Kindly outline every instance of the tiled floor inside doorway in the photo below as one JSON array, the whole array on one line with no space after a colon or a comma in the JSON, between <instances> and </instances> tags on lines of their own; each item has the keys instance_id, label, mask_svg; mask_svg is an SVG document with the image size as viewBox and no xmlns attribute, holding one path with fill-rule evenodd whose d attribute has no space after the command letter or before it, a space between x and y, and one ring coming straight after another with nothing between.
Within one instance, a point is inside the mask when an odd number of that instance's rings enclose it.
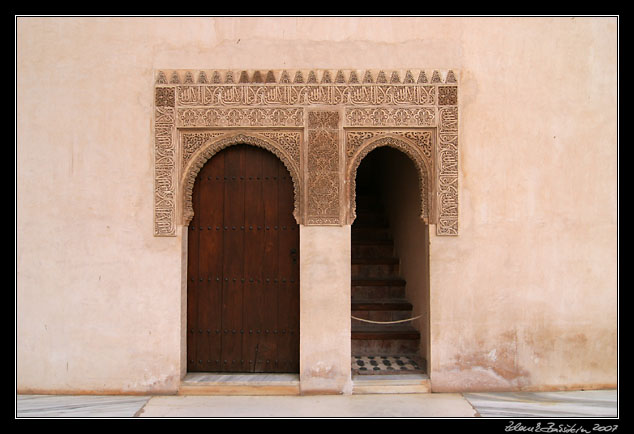
<instances>
[{"instance_id":1,"label":"tiled floor inside doorway","mask_svg":"<svg viewBox=\"0 0 634 434\"><path fill-rule=\"evenodd\" d=\"M352 356L352 368L353 374L360 375L391 375L402 374L425 373L425 362L418 357L406 355L390 356L384 356L380 355L374 356L362 355L362 356Z\"/></svg>"}]
</instances>

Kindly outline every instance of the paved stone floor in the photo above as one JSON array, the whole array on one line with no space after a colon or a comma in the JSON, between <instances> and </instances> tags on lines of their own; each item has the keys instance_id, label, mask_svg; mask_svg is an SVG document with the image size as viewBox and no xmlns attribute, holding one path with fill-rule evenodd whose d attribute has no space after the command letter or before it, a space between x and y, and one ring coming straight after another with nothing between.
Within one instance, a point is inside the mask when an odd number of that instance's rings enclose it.
<instances>
[{"instance_id":1,"label":"paved stone floor","mask_svg":"<svg viewBox=\"0 0 634 434\"><path fill-rule=\"evenodd\" d=\"M137 417L160 418L268 418L477 418L606 418L605 423L610 424L610 418L618 418L618 390L588 391L524 393L464 393L388 394L327 396L112 396L17 395L15 418L130 418Z\"/></svg>"},{"instance_id":2,"label":"paved stone floor","mask_svg":"<svg viewBox=\"0 0 634 434\"><path fill-rule=\"evenodd\" d=\"M16 418L125 418L134 417L147 404L151 397L147 396L91 396L51 395L17 395L16 400Z\"/></svg>"},{"instance_id":3,"label":"paved stone floor","mask_svg":"<svg viewBox=\"0 0 634 434\"><path fill-rule=\"evenodd\" d=\"M473 406L478 412L481 417L531 418L535 417L550 418L614 418L618 416L618 395L617 390L591 390L587 391L545 392L516 392L494 393L467 393L463 395Z\"/></svg>"}]
</instances>

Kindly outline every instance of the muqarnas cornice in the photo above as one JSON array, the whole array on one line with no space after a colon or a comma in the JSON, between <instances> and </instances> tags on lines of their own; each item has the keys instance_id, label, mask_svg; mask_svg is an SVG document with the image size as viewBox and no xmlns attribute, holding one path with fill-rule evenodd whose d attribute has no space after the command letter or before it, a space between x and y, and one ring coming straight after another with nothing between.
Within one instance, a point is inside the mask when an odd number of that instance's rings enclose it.
<instances>
[{"instance_id":1,"label":"muqarnas cornice","mask_svg":"<svg viewBox=\"0 0 634 434\"><path fill-rule=\"evenodd\" d=\"M251 106L283 105L290 106L325 105L403 105L428 106L457 104L457 94L449 90L439 88L448 85L456 86L457 82L455 75L451 70L442 75L439 71L410 70L396 71L317 70L247 71L184 71L172 70L170 71L158 71L156 79L156 105L167 106Z\"/></svg>"},{"instance_id":2,"label":"muqarnas cornice","mask_svg":"<svg viewBox=\"0 0 634 434\"><path fill-rule=\"evenodd\" d=\"M355 197L348 187L354 184L355 169L368 151L376 146L390 146L398 148L411 158L419 169L421 185L421 218L436 225L437 235L458 235L458 79L452 70L425 70L421 69L379 70L288 69L284 70L159 70L155 74L154 109L155 160L154 231L156 236L176 236L176 223L187 224L190 209L182 182L194 173L184 173L195 149L216 146L209 143L199 143L201 137L224 135L226 143L233 143L231 130L249 137L258 137L256 145L264 143L270 151L287 157L285 163L296 166L295 216L299 223L307 225L332 225L351 224L354 219ZM434 134L430 149L419 145L424 142L411 139L422 135ZM352 136L360 153L349 156ZM206 157L196 156L198 165L204 164ZM368 141L358 142L359 137L367 137ZM206 135L190 135L212 131ZM303 139L294 139L298 133Z\"/></svg>"},{"instance_id":3,"label":"muqarnas cornice","mask_svg":"<svg viewBox=\"0 0 634 434\"><path fill-rule=\"evenodd\" d=\"M395 70L331 70L325 69L317 70L299 69L295 70L161 70L157 71L155 85L162 85L199 84L203 85L224 84L228 85L243 84L297 84L301 85L308 84L320 85L327 84L404 84L408 85L417 84L457 84L457 78L452 70L446 71L443 75L437 70L432 71L419 69Z\"/></svg>"}]
</instances>

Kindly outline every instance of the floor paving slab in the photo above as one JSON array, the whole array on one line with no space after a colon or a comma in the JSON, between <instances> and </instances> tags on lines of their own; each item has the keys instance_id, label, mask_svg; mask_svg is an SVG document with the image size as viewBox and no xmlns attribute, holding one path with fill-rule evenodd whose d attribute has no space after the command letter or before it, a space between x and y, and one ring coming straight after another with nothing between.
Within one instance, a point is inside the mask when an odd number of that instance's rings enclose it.
<instances>
[{"instance_id":1,"label":"floor paving slab","mask_svg":"<svg viewBox=\"0 0 634 434\"><path fill-rule=\"evenodd\" d=\"M296 396L259 397L249 396L170 396L154 397L148 401L138 416L142 417L233 418L413 418L436 417L475 417L476 413L472 406L459 394L425 394L357 395Z\"/></svg>"},{"instance_id":2,"label":"floor paving slab","mask_svg":"<svg viewBox=\"0 0 634 434\"><path fill-rule=\"evenodd\" d=\"M21 418L123 418L134 417L151 398L147 396L122 396L64 395L18 395L16 399L16 417Z\"/></svg>"},{"instance_id":3,"label":"floor paving slab","mask_svg":"<svg viewBox=\"0 0 634 434\"><path fill-rule=\"evenodd\" d=\"M593 418L605 418L607 424L612 419L619 417L618 390L594 390L588 391L545 392L455 393L418 393L305 396L216 396L180 395L166 396L20 395L16 395L16 418L131 418L135 417L154 418L455 418L470 419L475 417L507 419L516 418Z\"/></svg>"},{"instance_id":4,"label":"floor paving slab","mask_svg":"<svg viewBox=\"0 0 634 434\"><path fill-rule=\"evenodd\" d=\"M466 393L463 396L469 401L482 417L527 418L613 418L618 416L618 390L589 390L585 391L537 392Z\"/></svg>"}]
</instances>

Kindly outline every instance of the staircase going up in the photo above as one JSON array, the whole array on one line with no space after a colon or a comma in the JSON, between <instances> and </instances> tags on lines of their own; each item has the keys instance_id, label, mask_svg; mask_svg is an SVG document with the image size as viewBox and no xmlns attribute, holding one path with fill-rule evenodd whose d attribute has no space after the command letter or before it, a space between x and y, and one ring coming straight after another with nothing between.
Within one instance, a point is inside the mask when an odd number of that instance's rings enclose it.
<instances>
[{"instance_id":1,"label":"staircase going up","mask_svg":"<svg viewBox=\"0 0 634 434\"><path fill-rule=\"evenodd\" d=\"M419 354L420 333L412 326L411 321L388 324L383 323L412 318L412 306L406 298L405 291L406 281L399 275L399 260L395 253L388 220L378 195L367 192L357 197L357 217L352 227L352 310L352 316L374 322L366 322L352 318L352 369L355 374L372 374L425 373L425 365Z\"/></svg>"}]
</instances>

